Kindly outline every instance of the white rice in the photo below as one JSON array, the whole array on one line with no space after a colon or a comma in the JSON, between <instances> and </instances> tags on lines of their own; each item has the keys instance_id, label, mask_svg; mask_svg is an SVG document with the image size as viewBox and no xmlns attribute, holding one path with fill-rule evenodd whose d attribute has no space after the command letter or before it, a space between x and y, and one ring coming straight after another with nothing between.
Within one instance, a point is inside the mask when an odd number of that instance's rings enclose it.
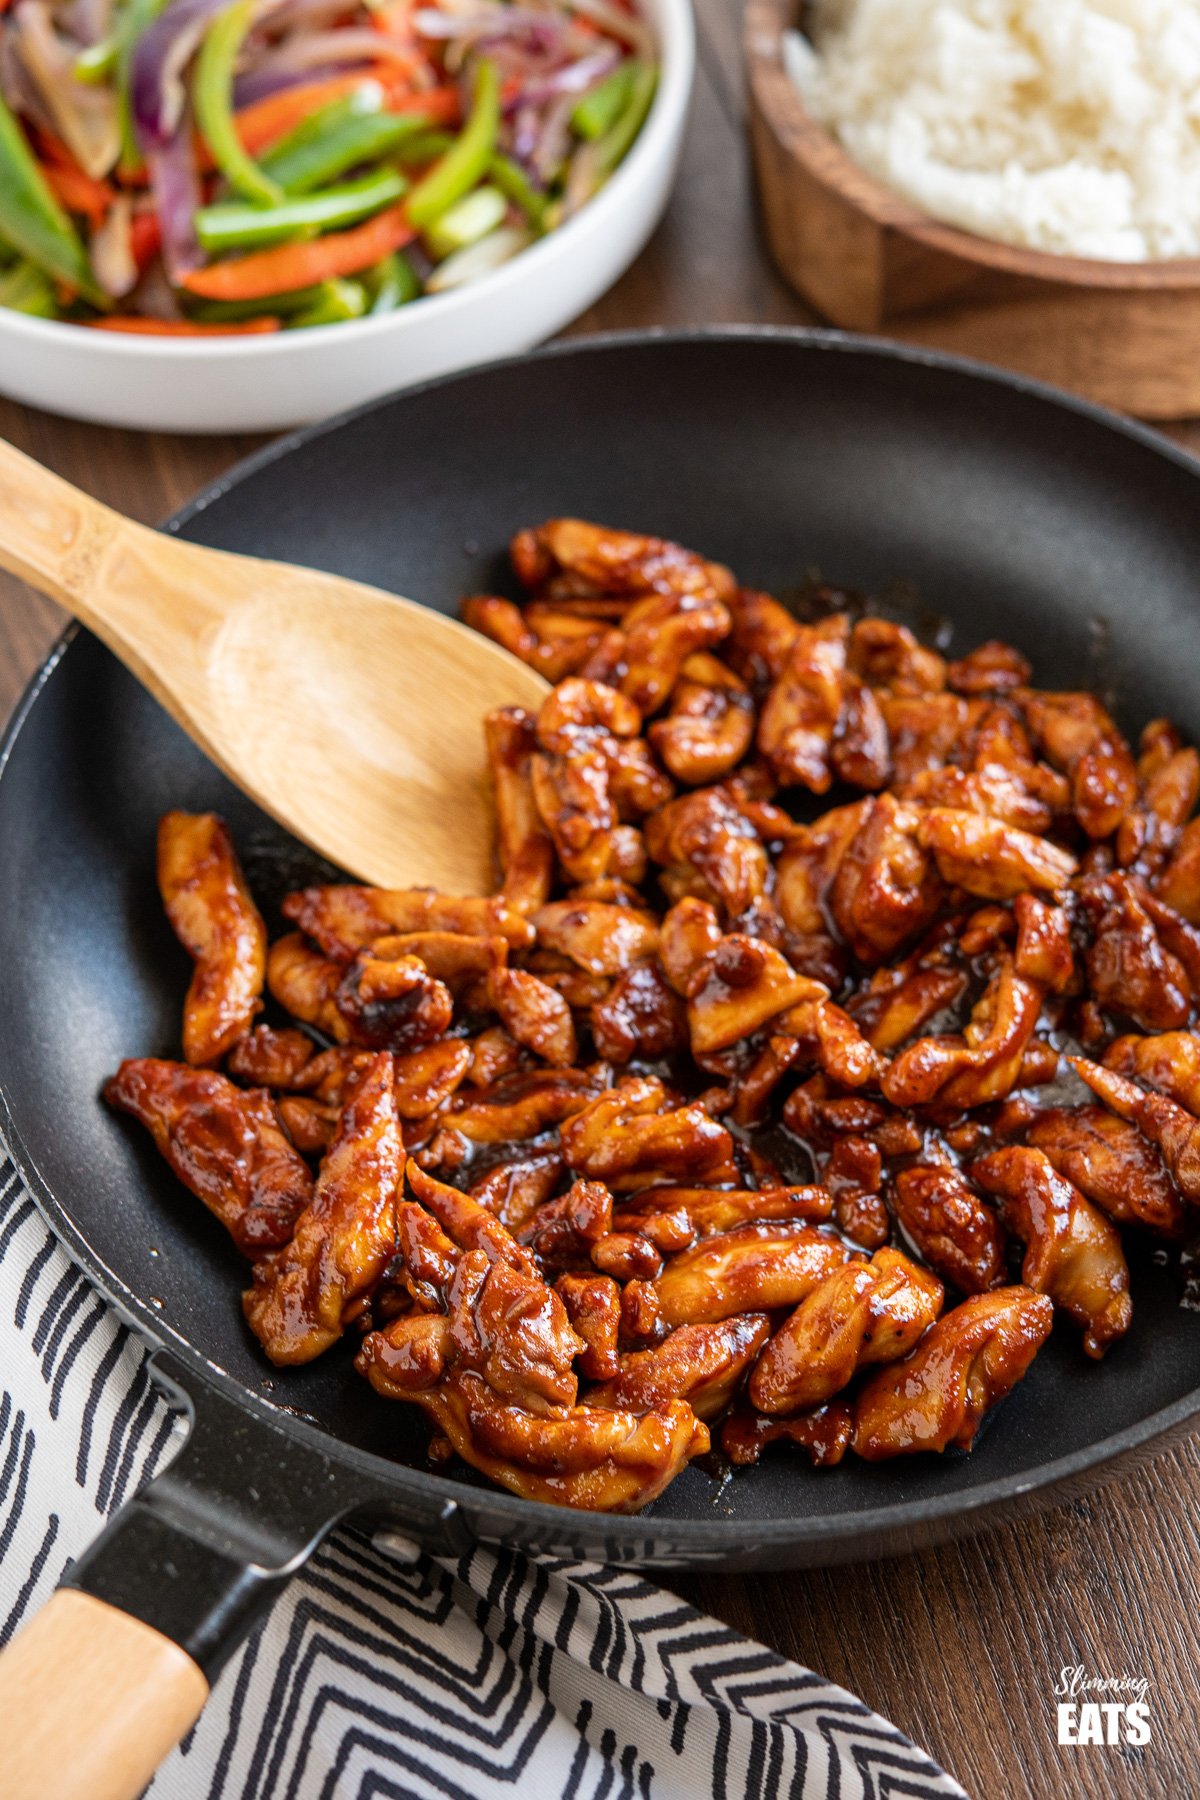
<instances>
[{"instance_id":1,"label":"white rice","mask_svg":"<svg viewBox=\"0 0 1200 1800\"><path fill-rule=\"evenodd\" d=\"M790 33L786 45L788 69L807 106L863 168L932 215L981 235L1050 251L1129 262L1200 255L1200 0L821 0L808 10L812 40Z\"/></svg>"}]
</instances>

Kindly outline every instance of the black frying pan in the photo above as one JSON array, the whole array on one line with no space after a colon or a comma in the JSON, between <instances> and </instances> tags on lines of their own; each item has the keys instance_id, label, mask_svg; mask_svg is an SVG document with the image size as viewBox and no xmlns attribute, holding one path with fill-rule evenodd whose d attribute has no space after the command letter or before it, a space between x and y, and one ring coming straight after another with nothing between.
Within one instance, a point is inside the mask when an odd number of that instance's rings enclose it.
<instances>
[{"instance_id":1,"label":"black frying pan","mask_svg":"<svg viewBox=\"0 0 1200 1800\"><path fill-rule=\"evenodd\" d=\"M1134 1328L1100 1368L1082 1356L1076 1331L1059 1330L971 1454L816 1472L782 1455L723 1484L693 1467L638 1519L567 1513L500 1494L469 1474L432 1474L419 1415L373 1397L341 1352L298 1371L271 1371L241 1321L242 1264L220 1227L178 1186L141 1131L102 1107L98 1087L125 1054L175 1054L188 964L161 913L152 872L156 819L167 807L219 808L228 818L265 907L315 872L313 860L228 784L96 640L69 633L31 689L6 738L0 792L0 1112L14 1157L54 1228L125 1315L158 1345L161 1377L187 1397L194 1428L176 1464L124 1510L73 1574L74 1583L155 1625L215 1672L269 1596L336 1517L370 1511L431 1548L465 1547L476 1537L606 1559L771 1568L869 1557L931 1543L1097 1479L1098 1472L1185 1425L1200 1408L1200 1316L1180 1307L1180 1271L1134 1249ZM1041 682L1109 688L1127 729L1165 712L1200 740L1200 699L1191 656L1200 591L1200 467L1151 433L1034 385L948 359L825 334L740 331L611 339L563 347L422 388L281 442L212 488L174 521L174 529L206 544L327 567L454 611L464 592L505 583L502 549L515 526L571 512L684 540L768 590L796 588L814 568L845 584L889 594L892 607L964 647L996 634L1031 651ZM446 730L476 729L446 694Z\"/></svg>"}]
</instances>

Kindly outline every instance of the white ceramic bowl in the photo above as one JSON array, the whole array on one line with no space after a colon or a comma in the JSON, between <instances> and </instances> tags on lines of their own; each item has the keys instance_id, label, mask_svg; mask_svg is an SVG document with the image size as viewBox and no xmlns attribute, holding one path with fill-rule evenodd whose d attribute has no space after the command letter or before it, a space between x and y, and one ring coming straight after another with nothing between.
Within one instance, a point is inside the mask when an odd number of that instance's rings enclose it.
<instances>
[{"instance_id":1,"label":"white ceramic bowl","mask_svg":"<svg viewBox=\"0 0 1200 1800\"><path fill-rule=\"evenodd\" d=\"M425 298L390 315L311 330L260 337L182 340L122 335L36 319L0 307L0 393L60 414L115 426L178 432L271 431L318 419L383 393L475 363L521 352L563 328L608 289L641 251L665 208L679 159L693 77L695 48L690 0L643 0L660 45L661 75L654 103L636 143L607 186L570 221L476 284Z\"/></svg>"}]
</instances>

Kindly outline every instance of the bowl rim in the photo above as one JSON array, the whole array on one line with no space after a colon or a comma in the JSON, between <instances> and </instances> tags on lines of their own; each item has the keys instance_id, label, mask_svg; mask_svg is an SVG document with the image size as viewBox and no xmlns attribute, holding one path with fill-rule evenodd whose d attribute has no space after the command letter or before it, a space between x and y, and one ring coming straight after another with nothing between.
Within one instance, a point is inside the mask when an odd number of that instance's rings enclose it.
<instances>
[{"instance_id":1,"label":"bowl rim","mask_svg":"<svg viewBox=\"0 0 1200 1800\"><path fill-rule=\"evenodd\" d=\"M482 295L493 297L529 275L535 279L554 262L583 248L583 231L601 235L622 206L640 171L671 156L675 137L682 132L692 91L696 58L695 28L691 0L642 0L659 51L660 75L650 111L628 155L598 194L563 224L478 281L439 294L422 296L417 303L390 313L338 323L337 343L360 343L452 316ZM70 321L40 319L0 306L0 330L45 346L52 342L62 347L68 334L75 351L85 346L109 361L211 361L228 356L243 359L299 354L314 342L329 346L326 333L281 332L246 336L155 337L102 331Z\"/></svg>"},{"instance_id":2,"label":"bowl rim","mask_svg":"<svg viewBox=\"0 0 1200 1800\"><path fill-rule=\"evenodd\" d=\"M790 30L802 31L807 0L746 0L743 37L748 84L761 115L782 147L815 178L876 224L959 261L1010 275L1067 286L1106 290L1165 291L1200 288L1200 257L1138 262L1086 258L1010 244L940 221L864 170L808 110L785 69L783 39Z\"/></svg>"}]
</instances>

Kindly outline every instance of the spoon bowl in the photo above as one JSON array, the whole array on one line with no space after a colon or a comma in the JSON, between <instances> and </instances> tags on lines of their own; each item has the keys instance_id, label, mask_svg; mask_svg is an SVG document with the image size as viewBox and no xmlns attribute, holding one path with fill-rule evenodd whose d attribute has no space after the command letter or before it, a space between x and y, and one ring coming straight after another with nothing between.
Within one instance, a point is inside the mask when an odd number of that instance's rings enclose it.
<instances>
[{"instance_id":1,"label":"spoon bowl","mask_svg":"<svg viewBox=\"0 0 1200 1800\"><path fill-rule=\"evenodd\" d=\"M493 885L492 804L483 751L482 718L498 705L539 706L549 685L506 650L454 620L383 590L316 570L203 548L134 523L100 504L11 447L0 442L0 565L58 601L107 644L228 776L299 839L357 878L388 888L427 884L455 894L485 894Z\"/></svg>"}]
</instances>

